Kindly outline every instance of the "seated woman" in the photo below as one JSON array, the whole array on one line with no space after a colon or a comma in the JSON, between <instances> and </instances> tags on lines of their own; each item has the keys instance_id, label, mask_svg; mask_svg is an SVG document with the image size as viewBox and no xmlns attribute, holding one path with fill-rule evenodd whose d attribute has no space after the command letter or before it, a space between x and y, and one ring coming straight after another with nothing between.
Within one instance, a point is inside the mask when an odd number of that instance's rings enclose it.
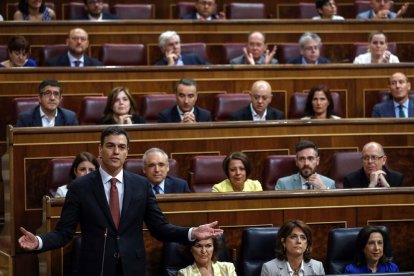
<instances>
[{"instance_id":1,"label":"seated woman","mask_svg":"<svg viewBox=\"0 0 414 276\"><path fill-rule=\"evenodd\" d=\"M18 5L18 9L13 16L13 20L28 21L46 21L55 20L56 16L55 12L51 9L45 6L44 0L20 0Z\"/></svg>"},{"instance_id":2,"label":"seated woman","mask_svg":"<svg viewBox=\"0 0 414 276\"><path fill-rule=\"evenodd\" d=\"M337 15L337 5L335 1L336 0L316 0L315 2L315 6L319 15L320 16L315 16L311 19L317 20L321 19L334 20L344 20L344 17L340 16Z\"/></svg>"},{"instance_id":3,"label":"seated woman","mask_svg":"<svg viewBox=\"0 0 414 276\"><path fill-rule=\"evenodd\" d=\"M276 237L276 258L262 265L261 276L285 276L289 275L294 276L321 275L325 275L324 269L322 263L316 260L310 258L312 242L312 237L311 228L301 220L290 220L281 226Z\"/></svg>"},{"instance_id":4,"label":"seated woman","mask_svg":"<svg viewBox=\"0 0 414 276\"><path fill-rule=\"evenodd\" d=\"M227 276L231 276L236 275L234 264L229 262L221 262L217 261L217 258L219 246L217 238L211 238L206 240L196 240L193 246L191 246L190 251L192 255L193 260L193 264L186 267L178 271L177 275L182 276L200 275Z\"/></svg>"},{"instance_id":5,"label":"seated woman","mask_svg":"<svg viewBox=\"0 0 414 276\"><path fill-rule=\"evenodd\" d=\"M136 102L126 87L115 87L112 91L108 98L106 106L104 112L104 116L98 120L97 124L141 124L145 123L145 119L138 114Z\"/></svg>"},{"instance_id":6,"label":"seated woman","mask_svg":"<svg viewBox=\"0 0 414 276\"><path fill-rule=\"evenodd\" d=\"M70 179L73 180L77 178L78 177L86 175L94 171L99 168L100 165L94 155L88 152L80 152L75 158L72 164L69 175ZM66 185L64 185L59 187L56 192L55 197L65 197L68 190L70 184Z\"/></svg>"},{"instance_id":7,"label":"seated woman","mask_svg":"<svg viewBox=\"0 0 414 276\"><path fill-rule=\"evenodd\" d=\"M300 119L340 119L340 117L332 114L334 108L334 104L331 96L329 88L325 85L317 85L311 89L308 95L306 103L306 116Z\"/></svg>"},{"instance_id":8,"label":"seated woman","mask_svg":"<svg viewBox=\"0 0 414 276\"><path fill-rule=\"evenodd\" d=\"M373 226L365 226L359 233L357 237L355 249L355 263L346 266L344 273L349 274L376 273L384 273L399 272L399 268L395 263L391 262L392 258L393 257L384 255L384 250L389 247L386 235L380 228Z\"/></svg>"},{"instance_id":9,"label":"seated woman","mask_svg":"<svg viewBox=\"0 0 414 276\"><path fill-rule=\"evenodd\" d=\"M249 177L251 170L251 166L250 162L245 154L241 152L233 152L226 157L223 161L223 169L228 179L216 184L212 187L212 192L241 192L258 191L262 191L262 186L260 182L256 180L246 179Z\"/></svg>"},{"instance_id":10,"label":"seated woman","mask_svg":"<svg viewBox=\"0 0 414 276\"><path fill-rule=\"evenodd\" d=\"M368 52L360 55L354 58L353 64L363 64L384 63L399 63L399 58L386 49L388 49L388 43L386 35L381 31L374 31L370 33L368 41Z\"/></svg>"},{"instance_id":11,"label":"seated woman","mask_svg":"<svg viewBox=\"0 0 414 276\"><path fill-rule=\"evenodd\" d=\"M37 66L37 62L29 58L28 58L30 51L30 43L26 40L24 36L15 35L10 38L8 43L7 50L9 59L4 61L0 63L0 67L4 67L8 68L13 67L33 67Z\"/></svg>"}]
</instances>

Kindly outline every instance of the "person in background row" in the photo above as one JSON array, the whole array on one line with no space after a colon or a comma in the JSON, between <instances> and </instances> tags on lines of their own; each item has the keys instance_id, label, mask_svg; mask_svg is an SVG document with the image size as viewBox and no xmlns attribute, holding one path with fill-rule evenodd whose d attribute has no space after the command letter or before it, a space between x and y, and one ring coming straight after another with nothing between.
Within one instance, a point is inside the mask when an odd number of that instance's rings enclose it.
<instances>
[{"instance_id":1,"label":"person in background row","mask_svg":"<svg viewBox=\"0 0 414 276\"><path fill-rule=\"evenodd\" d=\"M392 19L399 18L403 17L407 10L409 6L408 2L404 3L400 9L397 13L392 12L391 10L393 2L392 0L370 0L370 5L371 9L370 10L359 13L356 17L358 19Z\"/></svg>"},{"instance_id":2,"label":"person in background row","mask_svg":"<svg viewBox=\"0 0 414 276\"><path fill-rule=\"evenodd\" d=\"M392 256L387 256L386 253L388 248L390 247L388 239L385 232L378 227L372 226L366 226L360 230L356 240L355 249L355 262L346 266L344 273L347 274L381 273L388 273L399 272L398 266L392 262Z\"/></svg>"},{"instance_id":3,"label":"person in background row","mask_svg":"<svg viewBox=\"0 0 414 276\"><path fill-rule=\"evenodd\" d=\"M30 50L30 43L26 40L24 36L15 35L10 38L8 43L7 50L8 55L9 59L4 61L0 63L0 67L4 67L8 68L13 67L36 67L37 65L35 60L29 58Z\"/></svg>"},{"instance_id":4,"label":"person in background row","mask_svg":"<svg viewBox=\"0 0 414 276\"><path fill-rule=\"evenodd\" d=\"M89 20L93 21L112 20L119 19L119 17L117 16L103 11L104 4L103 0L84 0L84 6L85 12L86 13L81 16L74 18L76 20Z\"/></svg>"},{"instance_id":5,"label":"person in background row","mask_svg":"<svg viewBox=\"0 0 414 276\"><path fill-rule=\"evenodd\" d=\"M223 161L223 169L228 179L216 184L212 187L212 192L246 192L263 191L260 181L248 179L250 175L251 171L251 164L247 157L244 153L240 152L233 152L228 155Z\"/></svg>"},{"instance_id":6,"label":"person in background row","mask_svg":"<svg viewBox=\"0 0 414 276\"><path fill-rule=\"evenodd\" d=\"M59 107L62 100L62 93L61 84L56 80L43 80L39 86L38 93L39 105L32 109L20 113L16 126L19 127L50 127L59 126L78 125L78 121L76 115L73 111Z\"/></svg>"},{"instance_id":7,"label":"person in background row","mask_svg":"<svg viewBox=\"0 0 414 276\"><path fill-rule=\"evenodd\" d=\"M108 96L107 101L104 112L104 116L98 120L97 124L101 125L104 124L141 124L145 123L145 119L139 115L137 108L136 102L130 93L128 88L124 87L115 87Z\"/></svg>"},{"instance_id":8,"label":"person in background row","mask_svg":"<svg viewBox=\"0 0 414 276\"><path fill-rule=\"evenodd\" d=\"M72 164L69 175L70 181L72 181L78 177L86 175L98 169L100 165L98 161L93 154L92 154L88 152L80 152L75 158ZM71 183L68 183L70 184L60 186L57 190L55 196L56 197L65 197L69 187Z\"/></svg>"},{"instance_id":9,"label":"person in background row","mask_svg":"<svg viewBox=\"0 0 414 276\"><path fill-rule=\"evenodd\" d=\"M388 41L386 35L381 31L374 31L370 33L368 41L368 52L357 56L352 63L357 64L364 64L385 63L399 63L398 57L392 54L388 49Z\"/></svg>"},{"instance_id":10,"label":"person in background row","mask_svg":"<svg viewBox=\"0 0 414 276\"><path fill-rule=\"evenodd\" d=\"M276 239L276 258L262 265L261 276L297 276L320 275L325 275L323 264L319 261L311 259L310 255L312 250L312 231L310 227L301 220L290 220L283 224L279 230Z\"/></svg>"},{"instance_id":11,"label":"person in background row","mask_svg":"<svg viewBox=\"0 0 414 276\"><path fill-rule=\"evenodd\" d=\"M0 13L0 21L3 21L4 19L2 15Z\"/></svg>"},{"instance_id":12,"label":"person in background row","mask_svg":"<svg viewBox=\"0 0 414 276\"><path fill-rule=\"evenodd\" d=\"M243 49L244 54L238 57L234 58L230 61L230 64L247 64L251 65L260 64L277 64L278 60L274 58L277 50L277 46L274 46L270 52L267 48L268 47L265 40L265 35L261 32L256 31L249 34L248 39L247 45Z\"/></svg>"},{"instance_id":13,"label":"person in background row","mask_svg":"<svg viewBox=\"0 0 414 276\"><path fill-rule=\"evenodd\" d=\"M218 19L225 19L225 16L224 12L216 13L217 11L217 7L216 0L196 0L195 6L196 10L195 12L185 15L180 19L189 19L205 21L213 20Z\"/></svg>"},{"instance_id":14,"label":"person in background row","mask_svg":"<svg viewBox=\"0 0 414 276\"><path fill-rule=\"evenodd\" d=\"M157 65L180 66L187 65L204 65L209 63L202 59L197 55L193 53L181 53L181 43L179 35L174 31L166 31L159 36L159 47L162 53L162 57L154 64Z\"/></svg>"},{"instance_id":15,"label":"person in background row","mask_svg":"<svg viewBox=\"0 0 414 276\"><path fill-rule=\"evenodd\" d=\"M306 116L300 119L341 119L340 117L333 114L334 104L330 92L329 88L325 85L321 84L316 86L311 89L308 95L306 103Z\"/></svg>"},{"instance_id":16,"label":"person in background row","mask_svg":"<svg viewBox=\"0 0 414 276\"><path fill-rule=\"evenodd\" d=\"M344 17L340 16L337 15L337 5L335 1L336 0L316 0L315 3L316 8L319 15L320 16L315 16L311 19L317 20L318 19L339 20L344 20Z\"/></svg>"},{"instance_id":17,"label":"person in background row","mask_svg":"<svg viewBox=\"0 0 414 276\"><path fill-rule=\"evenodd\" d=\"M322 40L318 35L314 33L306 32L300 37L299 41L300 51L300 55L287 61L288 64L320 64L331 63L328 59L320 55L320 50L322 46Z\"/></svg>"},{"instance_id":18,"label":"person in background row","mask_svg":"<svg viewBox=\"0 0 414 276\"><path fill-rule=\"evenodd\" d=\"M18 5L18 9L13 16L13 20L24 21L46 21L55 20L56 16L55 12L51 9L45 6L44 0L20 0Z\"/></svg>"}]
</instances>

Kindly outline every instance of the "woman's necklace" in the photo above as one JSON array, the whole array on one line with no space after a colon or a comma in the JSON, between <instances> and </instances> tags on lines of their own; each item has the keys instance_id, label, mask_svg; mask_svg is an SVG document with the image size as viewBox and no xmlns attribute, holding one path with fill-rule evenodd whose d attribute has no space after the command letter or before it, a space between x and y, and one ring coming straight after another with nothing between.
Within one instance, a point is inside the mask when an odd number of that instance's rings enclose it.
<instances>
[{"instance_id":1,"label":"woman's necklace","mask_svg":"<svg viewBox=\"0 0 414 276\"><path fill-rule=\"evenodd\" d=\"M301 263L296 269L292 267L293 272L293 276L299 276L299 272L301 267Z\"/></svg>"}]
</instances>

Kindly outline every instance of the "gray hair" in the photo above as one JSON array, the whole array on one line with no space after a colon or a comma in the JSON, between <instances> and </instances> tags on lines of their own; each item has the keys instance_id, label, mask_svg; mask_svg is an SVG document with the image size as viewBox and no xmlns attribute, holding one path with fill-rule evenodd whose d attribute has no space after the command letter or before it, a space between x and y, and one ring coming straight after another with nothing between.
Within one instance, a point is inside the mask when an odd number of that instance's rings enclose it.
<instances>
[{"instance_id":1,"label":"gray hair","mask_svg":"<svg viewBox=\"0 0 414 276\"><path fill-rule=\"evenodd\" d=\"M159 148L153 147L155 148L151 148L147 150L144 154L142 158L144 163L145 166L145 164L149 154L154 153L161 153L163 156L168 166L168 160L169 158L166 152Z\"/></svg>"},{"instance_id":2,"label":"gray hair","mask_svg":"<svg viewBox=\"0 0 414 276\"><path fill-rule=\"evenodd\" d=\"M304 45L306 41L311 40L312 40L318 43L319 47L321 46L322 42L321 38L316 34L315 33L307 32L300 37L299 42L300 47L303 48Z\"/></svg>"},{"instance_id":3,"label":"gray hair","mask_svg":"<svg viewBox=\"0 0 414 276\"><path fill-rule=\"evenodd\" d=\"M177 36L178 42L180 42L180 36L174 31L167 31L165 32L164 32L159 36L159 40L158 44L161 49L163 49L165 46L166 40L174 36Z\"/></svg>"}]
</instances>

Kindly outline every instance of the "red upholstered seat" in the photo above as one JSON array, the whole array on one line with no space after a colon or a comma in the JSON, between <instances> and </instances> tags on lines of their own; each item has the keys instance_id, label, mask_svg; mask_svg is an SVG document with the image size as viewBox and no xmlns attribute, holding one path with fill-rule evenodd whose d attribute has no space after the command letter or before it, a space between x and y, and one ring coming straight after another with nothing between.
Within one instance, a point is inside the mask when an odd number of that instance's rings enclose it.
<instances>
[{"instance_id":1,"label":"red upholstered seat","mask_svg":"<svg viewBox=\"0 0 414 276\"><path fill-rule=\"evenodd\" d=\"M105 96L87 96L83 98L80 111L79 120L80 125L95 125L99 119L103 116L105 108L107 101L107 97Z\"/></svg>"},{"instance_id":2,"label":"red upholstered seat","mask_svg":"<svg viewBox=\"0 0 414 276\"><path fill-rule=\"evenodd\" d=\"M119 17L121 19L154 19L155 17L155 6L152 4L115 4L113 7L113 13Z\"/></svg>"},{"instance_id":3,"label":"red upholstered seat","mask_svg":"<svg viewBox=\"0 0 414 276\"><path fill-rule=\"evenodd\" d=\"M308 95L308 93L298 92L296 92L291 95L289 109L289 119L299 119L305 116L306 103ZM339 93L335 92L330 92L334 106L333 114L338 116L341 117L345 117L345 113L341 99Z\"/></svg>"},{"instance_id":4,"label":"red upholstered seat","mask_svg":"<svg viewBox=\"0 0 414 276\"><path fill-rule=\"evenodd\" d=\"M17 122L20 113L24 111L29 110L35 107L39 104L39 98L37 97L21 97L17 98L13 98L13 107L14 111L13 114L12 123L14 126Z\"/></svg>"},{"instance_id":5,"label":"red upholstered seat","mask_svg":"<svg viewBox=\"0 0 414 276\"><path fill-rule=\"evenodd\" d=\"M317 16L319 15L315 6L315 3L306 3L302 2L298 4L299 8L299 18L305 19L309 19L315 16Z\"/></svg>"},{"instance_id":6,"label":"red upholstered seat","mask_svg":"<svg viewBox=\"0 0 414 276\"><path fill-rule=\"evenodd\" d=\"M40 65L44 65L46 61L50 59L55 58L62 55L67 52L67 48L68 49L66 44L55 44L53 45L45 45L40 52L40 54L39 61Z\"/></svg>"},{"instance_id":7,"label":"red upholstered seat","mask_svg":"<svg viewBox=\"0 0 414 276\"><path fill-rule=\"evenodd\" d=\"M175 7L175 17L173 18L181 18L185 16L186 15L194 13L196 10L195 3L193 2L178 2Z\"/></svg>"},{"instance_id":8,"label":"red upholstered seat","mask_svg":"<svg viewBox=\"0 0 414 276\"><path fill-rule=\"evenodd\" d=\"M329 177L335 180L336 188L340 189L343 188L343 181L345 176L361 168L362 167L361 154L360 152L338 152L333 155L332 160L332 165L329 173Z\"/></svg>"},{"instance_id":9,"label":"red upholstered seat","mask_svg":"<svg viewBox=\"0 0 414 276\"><path fill-rule=\"evenodd\" d=\"M181 49L182 53L193 53L195 54L202 59L207 60L208 60L207 54L206 45L205 43L182 43L181 45Z\"/></svg>"},{"instance_id":10,"label":"red upholstered seat","mask_svg":"<svg viewBox=\"0 0 414 276\"><path fill-rule=\"evenodd\" d=\"M104 63L105 66L124 66L143 65L147 65L145 45L141 44L103 44L101 48L100 56L100 60Z\"/></svg>"},{"instance_id":11,"label":"red upholstered seat","mask_svg":"<svg viewBox=\"0 0 414 276\"><path fill-rule=\"evenodd\" d=\"M274 190L277 180L280 178L291 175L297 172L297 169L295 159L295 155L270 155L265 158L263 171L262 172L262 185L264 190Z\"/></svg>"},{"instance_id":12,"label":"red upholstered seat","mask_svg":"<svg viewBox=\"0 0 414 276\"><path fill-rule=\"evenodd\" d=\"M74 159L72 158L60 158L58 159L51 159L48 164L47 173L47 181L48 193L54 196L58 187L68 184L72 181L69 176L71 167Z\"/></svg>"},{"instance_id":13,"label":"red upholstered seat","mask_svg":"<svg viewBox=\"0 0 414 276\"><path fill-rule=\"evenodd\" d=\"M295 43L286 43L282 44L278 44L277 46L277 50L276 55L278 60L280 64L284 64L287 63L288 60L297 57L299 54L300 56L300 48L299 44Z\"/></svg>"},{"instance_id":14,"label":"red upholstered seat","mask_svg":"<svg viewBox=\"0 0 414 276\"><path fill-rule=\"evenodd\" d=\"M130 158L132 159L127 159L124 164L124 169L125 169L131 172L139 174L145 176L143 172L144 164L143 159L139 158ZM177 161L174 159L170 159L168 160L169 164L169 170L168 175L178 177L179 171L179 167Z\"/></svg>"},{"instance_id":15,"label":"red upholstered seat","mask_svg":"<svg viewBox=\"0 0 414 276\"><path fill-rule=\"evenodd\" d=\"M194 156L191 161L190 176L190 187L193 192L211 192L212 186L226 179L227 177L224 172L222 168L222 163L226 156L220 156Z\"/></svg>"},{"instance_id":16,"label":"red upholstered seat","mask_svg":"<svg viewBox=\"0 0 414 276\"><path fill-rule=\"evenodd\" d=\"M152 94L150 95L146 95L142 96L141 103L140 113L145 119L148 123L158 121L159 113L165 109L171 107L176 104L176 98L175 94Z\"/></svg>"},{"instance_id":17,"label":"red upholstered seat","mask_svg":"<svg viewBox=\"0 0 414 276\"><path fill-rule=\"evenodd\" d=\"M232 93L228 94L218 94L215 96L215 100L214 121L225 121L230 119L231 114L246 106L251 102L249 94L239 93Z\"/></svg>"},{"instance_id":18,"label":"red upholstered seat","mask_svg":"<svg viewBox=\"0 0 414 276\"><path fill-rule=\"evenodd\" d=\"M225 64L229 64L232 59L237 57L243 54L243 47L247 46L246 45L246 43L226 43L222 45L222 53L223 61Z\"/></svg>"},{"instance_id":19,"label":"red upholstered seat","mask_svg":"<svg viewBox=\"0 0 414 276\"><path fill-rule=\"evenodd\" d=\"M265 5L262 3L231 3L226 6L226 17L229 19L266 19Z\"/></svg>"}]
</instances>

